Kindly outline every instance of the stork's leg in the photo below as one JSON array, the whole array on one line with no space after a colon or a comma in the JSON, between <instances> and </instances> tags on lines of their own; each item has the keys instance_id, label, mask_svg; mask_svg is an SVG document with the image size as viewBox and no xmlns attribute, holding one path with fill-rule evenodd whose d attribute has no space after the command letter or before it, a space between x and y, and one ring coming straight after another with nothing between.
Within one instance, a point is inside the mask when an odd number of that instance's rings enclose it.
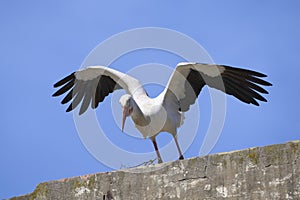
<instances>
[{"instance_id":1,"label":"stork's leg","mask_svg":"<svg viewBox=\"0 0 300 200\"><path fill-rule=\"evenodd\" d=\"M162 163L162 159L160 155L158 147L156 142L156 138L154 137L152 137L150 138L153 144L157 155L158 161L158 163Z\"/></svg>"},{"instance_id":2,"label":"stork's leg","mask_svg":"<svg viewBox=\"0 0 300 200\"><path fill-rule=\"evenodd\" d=\"M181 160L185 159L184 158L181 151L177 138L177 135L174 135L172 134L177 147L177 148L179 155L179 159Z\"/></svg>"}]
</instances>

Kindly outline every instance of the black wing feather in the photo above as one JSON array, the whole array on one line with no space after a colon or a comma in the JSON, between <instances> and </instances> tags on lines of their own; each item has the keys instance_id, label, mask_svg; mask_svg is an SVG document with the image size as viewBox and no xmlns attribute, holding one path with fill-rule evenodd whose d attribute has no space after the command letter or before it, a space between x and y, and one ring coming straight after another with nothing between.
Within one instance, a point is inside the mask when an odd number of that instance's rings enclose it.
<instances>
[{"instance_id":1,"label":"black wing feather","mask_svg":"<svg viewBox=\"0 0 300 200\"><path fill-rule=\"evenodd\" d=\"M224 65L219 65L225 67L227 72L229 73L233 73L238 75L255 76L263 78L263 77L267 77L268 76L262 73L251 70L238 68Z\"/></svg>"},{"instance_id":2,"label":"black wing feather","mask_svg":"<svg viewBox=\"0 0 300 200\"><path fill-rule=\"evenodd\" d=\"M63 85L71 80L75 79L75 72L72 73L59 81L56 83L54 85L55 89L57 87L59 87Z\"/></svg>"},{"instance_id":3,"label":"black wing feather","mask_svg":"<svg viewBox=\"0 0 300 200\"><path fill-rule=\"evenodd\" d=\"M192 105L195 101L195 96L197 97L202 89L205 85L222 91L237 98L243 102L254 105L259 106L257 100L267 102L267 100L259 93L268 94L268 91L267 91L259 85L266 86L271 86L272 84L260 78L268 77L265 74L258 72L250 70L237 68L223 65L216 65L219 67L224 67L225 70L219 74L222 76L212 77L207 75L199 71L190 68L190 72L187 76L185 86L185 97L179 100L179 110L184 112L188 110L190 105Z\"/></svg>"},{"instance_id":4,"label":"black wing feather","mask_svg":"<svg viewBox=\"0 0 300 200\"><path fill-rule=\"evenodd\" d=\"M68 82L62 87L51 96L58 96L66 92L74 86L75 78L72 79Z\"/></svg>"},{"instance_id":5,"label":"black wing feather","mask_svg":"<svg viewBox=\"0 0 300 200\"><path fill-rule=\"evenodd\" d=\"M73 89L71 89L61 102L61 104L65 104L70 101L73 97Z\"/></svg>"},{"instance_id":6,"label":"black wing feather","mask_svg":"<svg viewBox=\"0 0 300 200\"><path fill-rule=\"evenodd\" d=\"M211 87L221 90L226 93L234 96L243 102L253 104L259 106L257 100L267 102L267 100L258 93L262 93L269 94L266 90L259 86L260 85L267 86L271 86L272 84L260 78L267 76L265 74L258 72L250 70L231 67L222 65L226 69L221 73L221 77L223 81L224 85L223 90L219 86L220 84L215 85L211 84L209 80L215 79L203 74L204 80L208 80L206 83ZM225 87L225 92L224 90Z\"/></svg>"},{"instance_id":7,"label":"black wing feather","mask_svg":"<svg viewBox=\"0 0 300 200\"><path fill-rule=\"evenodd\" d=\"M267 91L258 85L246 79L244 78L246 77L241 76L231 73L224 73L223 72L222 77L228 77L230 79L234 80L240 84L244 84L253 89L261 93L268 94L268 91Z\"/></svg>"},{"instance_id":8,"label":"black wing feather","mask_svg":"<svg viewBox=\"0 0 300 200\"><path fill-rule=\"evenodd\" d=\"M113 79L108 76L103 75L92 80L82 81L84 80L77 80L75 76L75 72L74 72L54 84L54 87L61 87L51 96L59 96L67 92L67 94L60 103L64 104L72 101L65 112L69 112L73 110L81 103L81 107L79 113L80 115L84 113L87 109L90 104L93 109L97 108L98 104L104 100L104 98L114 91L116 89L122 89Z\"/></svg>"},{"instance_id":9,"label":"black wing feather","mask_svg":"<svg viewBox=\"0 0 300 200\"><path fill-rule=\"evenodd\" d=\"M190 69L190 71L186 79L187 80L185 83L185 94L186 92L185 98L180 99L179 102L179 111L185 112L185 111L189 110L190 105L192 105L195 101L199 94L201 90L205 84L204 80L202 79L201 74L197 71L193 69Z\"/></svg>"}]
</instances>

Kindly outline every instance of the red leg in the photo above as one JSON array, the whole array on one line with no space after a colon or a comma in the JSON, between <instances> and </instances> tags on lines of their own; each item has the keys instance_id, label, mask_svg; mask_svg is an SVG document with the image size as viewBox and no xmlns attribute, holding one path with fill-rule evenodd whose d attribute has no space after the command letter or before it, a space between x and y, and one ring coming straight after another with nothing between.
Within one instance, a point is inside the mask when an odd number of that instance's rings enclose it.
<instances>
[{"instance_id":1,"label":"red leg","mask_svg":"<svg viewBox=\"0 0 300 200\"><path fill-rule=\"evenodd\" d=\"M177 149L179 153L179 159L182 160L185 158L183 156L180 148L179 145L177 138L177 134L175 137L173 134L173 137L175 141L177 148Z\"/></svg>"},{"instance_id":2,"label":"red leg","mask_svg":"<svg viewBox=\"0 0 300 200\"><path fill-rule=\"evenodd\" d=\"M157 155L158 161L158 163L162 163L162 161L159 151L156 141L155 137L152 137L151 140L153 144Z\"/></svg>"}]
</instances>

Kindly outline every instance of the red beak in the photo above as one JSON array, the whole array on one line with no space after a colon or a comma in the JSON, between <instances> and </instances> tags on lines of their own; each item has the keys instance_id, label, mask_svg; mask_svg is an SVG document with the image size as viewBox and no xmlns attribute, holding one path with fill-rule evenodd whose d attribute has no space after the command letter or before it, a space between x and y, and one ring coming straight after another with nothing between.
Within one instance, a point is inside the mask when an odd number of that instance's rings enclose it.
<instances>
[{"instance_id":1,"label":"red beak","mask_svg":"<svg viewBox=\"0 0 300 200\"><path fill-rule=\"evenodd\" d=\"M127 107L123 107L122 120L122 132L123 132L126 119L127 115L128 110L127 112L128 108Z\"/></svg>"}]
</instances>

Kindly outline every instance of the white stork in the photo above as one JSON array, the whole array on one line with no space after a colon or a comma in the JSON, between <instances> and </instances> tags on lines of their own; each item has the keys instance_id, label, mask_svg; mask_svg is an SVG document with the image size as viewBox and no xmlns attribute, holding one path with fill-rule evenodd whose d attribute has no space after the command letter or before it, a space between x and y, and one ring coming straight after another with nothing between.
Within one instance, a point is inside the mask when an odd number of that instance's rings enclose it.
<instances>
[{"instance_id":1,"label":"white stork","mask_svg":"<svg viewBox=\"0 0 300 200\"><path fill-rule=\"evenodd\" d=\"M156 136L161 132L169 132L173 137L179 153L179 159L184 159L177 140L177 129L183 122L183 113L189 110L190 105L193 105L201 90L205 85L222 91L237 98L243 102L259 106L257 100L266 102L267 100L258 93L268 94L268 92L259 85L266 86L270 86L273 84L261 79L267 75L255 71L222 65L205 64L195 63L179 63L173 73L164 91L155 98L150 98L139 81L131 76L110 68L102 66L92 66L78 70L54 84L54 87L60 87L52 96L59 96L69 91L61 102L63 104L72 101L66 111L68 112L74 109L81 103L79 114L83 114L91 104L92 109L97 108L98 104L103 101L105 97L114 91L120 89L124 89L127 93L120 98L120 103L123 109L122 128L123 132L126 117L131 116L136 128L140 131L144 138L150 138L154 146L159 163L163 162L156 142Z\"/></svg>"}]
</instances>

